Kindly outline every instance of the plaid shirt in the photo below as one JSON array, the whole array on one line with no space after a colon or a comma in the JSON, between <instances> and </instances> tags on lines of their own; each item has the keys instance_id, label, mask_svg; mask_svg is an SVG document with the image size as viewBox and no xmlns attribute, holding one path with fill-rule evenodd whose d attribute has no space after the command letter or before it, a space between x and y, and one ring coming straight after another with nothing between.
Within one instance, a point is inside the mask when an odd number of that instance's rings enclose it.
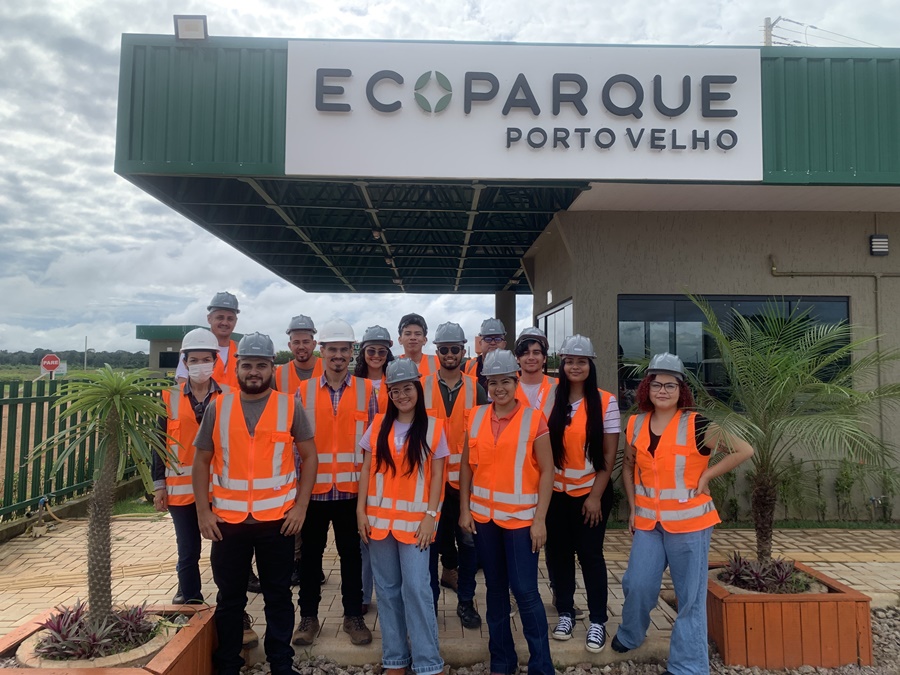
<instances>
[{"instance_id":1,"label":"plaid shirt","mask_svg":"<svg viewBox=\"0 0 900 675\"><path fill-rule=\"evenodd\" d=\"M335 390L328 383L325 375L323 374L320 379L320 387L326 387L330 390L333 407L333 413L337 416L337 411L340 400L345 391L352 383L352 376L349 372L339 389ZM310 499L313 501L330 501L356 499L358 494L340 491L334 485L332 488L328 493L311 495ZM367 428L371 424L375 416L378 412L378 405L377 390L373 387L372 394L369 399L367 408L368 416ZM364 378L358 378L361 380L360 385L364 386Z\"/></svg>"}]
</instances>

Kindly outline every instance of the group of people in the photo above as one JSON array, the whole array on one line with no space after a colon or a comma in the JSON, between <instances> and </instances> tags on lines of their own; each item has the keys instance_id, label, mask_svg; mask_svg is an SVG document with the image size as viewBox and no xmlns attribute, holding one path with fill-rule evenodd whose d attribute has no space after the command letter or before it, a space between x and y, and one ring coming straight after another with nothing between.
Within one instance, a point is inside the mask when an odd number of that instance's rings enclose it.
<instances>
[{"instance_id":1,"label":"group of people","mask_svg":"<svg viewBox=\"0 0 900 675\"><path fill-rule=\"evenodd\" d=\"M268 336L251 332L235 344L231 339L240 309L234 294L217 292L208 309L209 330L197 329L184 336L176 386L165 394L168 416L161 422L174 459L157 461L154 470L156 507L171 512L178 547L179 602L203 602L198 564L201 537L212 540L211 565L217 589L215 665L225 675L240 671L242 645L255 638L244 611L254 556L266 615L265 651L273 674L292 673L293 645L312 645L318 633L323 554L330 525L340 561L343 628L355 645L373 640L365 619L375 586L382 640L382 666L391 675L440 673L444 666L438 646L437 601L441 584L457 592L457 613L464 628L478 628L483 621L475 604L476 571L484 572L491 673L509 675L519 670L509 617L518 609L529 652L528 673L553 674L549 638L571 640L581 611L574 603L576 554L584 577L588 617L584 648L597 653L606 647L608 585L602 544L613 501L611 476L618 455L621 424L616 397L597 387L596 353L589 337L573 334L562 343L558 379L546 375L549 341L537 327L524 329L509 352L503 322L487 318L475 340L478 357L465 360L467 339L458 323L441 323L432 337L437 355L423 355L429 328L421 315L408 313L400 320L397 336L404 353L395 359L390 331L378 325L366 329L355 356L356 335L348 322L336 318L317 328L309 316L294 316L286 331L293 361L275 368L275 346ZM626 575L623 620L611 646L624 653L643 643L665 568L669 567L679 602L667 672L676 675L708 673L705 631L705 576L711 529L719 520L709 494L709 481L749 458L753 449L696 414L681 360L670 354L655 355L637 392L638 413L628 421L622 467L634 541ZM551 632L538 588L539 554L543 547L558 621ZM299 584L300 621L295 631L291 579ZM727 455L712 465L709 457L719 450Z\"/></svg>"}]
</instances>

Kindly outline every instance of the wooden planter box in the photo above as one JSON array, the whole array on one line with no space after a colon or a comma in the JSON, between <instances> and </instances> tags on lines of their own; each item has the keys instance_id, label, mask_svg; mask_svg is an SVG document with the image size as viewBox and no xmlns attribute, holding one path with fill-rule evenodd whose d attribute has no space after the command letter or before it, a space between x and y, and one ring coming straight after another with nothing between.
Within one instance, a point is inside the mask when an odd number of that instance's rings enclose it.
<instances>
[{"instance_id":1,"label":"wooden planter box","mask_svg":"<svg viewBox=\"0 0 900 675\"><path fill-rule=\"evenodd\" d=\"M148 610L161 614L181 614L191 616L190 620L148 664L139 668L93 668L74 670L67 669L62 661L59 668L43 669L32 669L18 668L2 670L3 675L117 675L213 675L212 653L215 646L216 632L213 619L214 609L202 606L153 605ZM41 629L39 624L56 611L48 610L0 639L0 657L14 656L18 645L25 639Z\"/></svg>"},{"instance_id":2,"label":"wooden planter box","mask_svg":"<svg viewBox=\"0 0 900 675\"><path fill-rule=\"evenodd\" d=\"M870 598L800 563L795 567L815 578L830 590L826 593L796 594L733 594L711 578L708 583L707 604L709 638L715 643L726 665L756 666L769 669L797 668L802 665L833 668L843 665L872 665L872 648L870 610Z\"/></svg>"}]
</instances>

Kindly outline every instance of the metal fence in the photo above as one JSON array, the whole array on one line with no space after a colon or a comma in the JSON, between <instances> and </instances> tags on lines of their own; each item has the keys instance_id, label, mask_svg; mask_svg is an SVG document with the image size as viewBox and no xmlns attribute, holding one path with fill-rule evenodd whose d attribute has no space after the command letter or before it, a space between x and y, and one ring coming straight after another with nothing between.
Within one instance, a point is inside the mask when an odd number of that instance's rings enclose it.
<instances>
[{"instance_id":1,"label":"metal fence","mask_svg":"<svg viewBox=\"0 0 900 675\"><path fill-rule=\"evenodd\" d=\"M33 449L48 437L73 425L81 420L60 419L64 407L53 406L60 396L58 392L62 382L41 380L36 382L0 382L0 487L0 521L25 514L28 509L36 505L42 496L52 495L51 503L57 503L71 497L83 494L91 487L97 441L96 436L85 439L62 465L53 470L58 448L54 448L39 457L33 457ZM132 465L126 473L135 473Z\"/></svg>"}]
</instances>

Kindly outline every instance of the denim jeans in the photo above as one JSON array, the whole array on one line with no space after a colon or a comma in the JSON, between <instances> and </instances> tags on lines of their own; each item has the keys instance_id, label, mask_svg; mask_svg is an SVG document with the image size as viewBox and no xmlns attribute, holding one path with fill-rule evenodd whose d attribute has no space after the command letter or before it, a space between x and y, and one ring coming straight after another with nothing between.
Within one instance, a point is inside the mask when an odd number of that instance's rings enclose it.
<instances>
[{"instance_id":1,"label":"denim jeans","mask_svg":"<svg viewBox=\"0 0 900 675\"><path fill-rule=\"evenodd\" d=\"M650 622L650 612L656 606L664 570L669 567L678 603L677 617L673 627L667 668L674 675L709 675L707 632L706 599L708 571L708 552L713 528L687 533L669 533L658 523L653 530L635 532L627 569L623 578L624 602L622 623L617 634L618 640L626 647L632 649L642 645Z\"/></svg>"},{"instance_id":2,"label":"denim jeans","mask_svg":"<svg viewBox=\"0 0 900 675\"><path fill-rule=\"evenodd\" d=\"M370 552L367 544L360 540L360 548L362 568L362 603L365 605L371 605L373 592L373 574L370 557Z\"/></svg>"},{"instance_id":3,"label":"denim jeans","mask_svg":"<svg viewBox=\"0 0 900 675\"><path fill-rule=\"evenodd\" d=\"M489 632L490 667L492 673L513 674L518 672L518 662L510 626L510 589L517 600L523 633L529 648L528 675L555 675L549 647L547 616L538 590L538 553L533 553L529 527L506 529L491 521L486 523L476 523L475 544L485 577L487 606L486 616Z\"/></svg>"},{"instance_id":4,"label":"denim jeans","mask_svg":"<svg viewBox=\"0 0 900 675\"><path fill-rule=\"evenodd\" d=\"M429 550L420 551L416 545L400 543L390 533L384 540L370 540L369 550L378 602L378 618L382 635L382 665L384 669L412 667L413 672L419 675L431 675L442 672L444 664L439 651L437 622L429 582Z\"/></svg>"},{"instance_id":5,"label":"denim jeans","mask_svg":"<svg viewBox=\"0 0 900 675\"><path fill-rule=\"evenodd\" d=\"M215 619L219 643L212 656L219 675L237 675L245 661L241 657L243 626L243 615L247 601L247 581L253 557L255 553L263 599L266 622L264 648L273 675L281 675L292 672L293 649L291 639L294 626L294 612L290 582L295 538L283 535L279 532L284 520L259 523L218 523L223 539L212 542L211 565L218 592Z\"/></svg>"},{"instance_id":6,"label":"denim jeans","mask_svg":"<svg viewBox=\"0 0 900 675\"><path fill-rule=\"evenodd\" d=\"M196 504L192 503L188 505L172 505L168 507L174 525L178 557L176 569L181 592L187 602L195 601L200 602L204 600L201 590L201 578L199 568L199 562L201 551L201 536L197 516Z\"/></svg>"},{"instance_id":7,"label":"denim jeans","mask_svg":"<svg viewBox=\"0 0 900 675\"><path fill-rule=\"evenodd\" d=\"M574 561L576 553L582 571L587 599L590 622L603 624L607 622L608 584L607 570L603 550L607 520L612 507L613 492L611 483L601 496L601 521L595 526L585 525L582 509L588 495L573 496L557 491L553 492L547 515L548 539L546 549L548 576L552 580L558 614L574 615L574 594L576 585Z\"/></svg>"},{"instance_id":8,"label":"denim jeans","mask_svg":"<svg viewBox=\"0 0 900 675\"><path fill-rule=\"evenodd\" d=\"M476 585L475 576L477 572L477 555L472 535L459 528L459 491L447 483L435 544L431 548L431 582L436 601L439 594L438 553L444 569L458 569L458 586L457 597L458 601L473 601ZM458 544L458 555L450 556L446 554L447 548L453 547L455 553ZM451 543L445 542L449 538Z\"/></svg>"}]
</instances>

